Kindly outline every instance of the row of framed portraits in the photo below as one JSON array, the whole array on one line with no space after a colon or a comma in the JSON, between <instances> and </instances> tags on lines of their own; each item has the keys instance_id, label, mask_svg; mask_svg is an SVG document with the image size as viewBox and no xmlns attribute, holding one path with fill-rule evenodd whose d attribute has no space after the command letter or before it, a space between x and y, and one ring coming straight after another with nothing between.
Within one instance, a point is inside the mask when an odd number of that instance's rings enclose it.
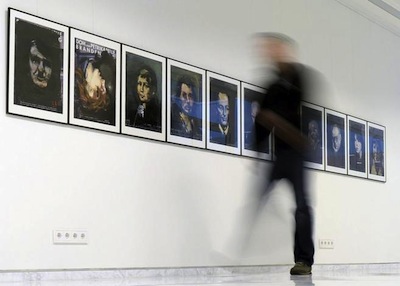
<instances>
[{"instance_id":1,"label":"row of framed portraits","mask_svg":"<svg viewBox=\"0 0 400 286\"><path fill-rule=\"evenodd\" d=\"M9 7L9 56L7 113L19 115L139 137L267 160L273 160L273 135L269 137L261 152L256 152L253 133L254 120L265 92L262 88L219 74L107 39L13 9ZM311 168L385 181L385 127L304 102L302 106L302 131L310 140L310 153L307 157L307 165Z\"/></svg>"},{"instance_id":2,"label":"row of framed portraits","mask_svg":"<svg viewBox=\"0 0 400 286\"><path fill-rule=\"evenodd\" d=\"M303 102L301 106L301 130L304 136L308 138L309 146L306 156L306 166L315 169L323 170L381 181L386 181L386 127L348 115L342 113L309 103Z\"/></svg>"}]
</instances>

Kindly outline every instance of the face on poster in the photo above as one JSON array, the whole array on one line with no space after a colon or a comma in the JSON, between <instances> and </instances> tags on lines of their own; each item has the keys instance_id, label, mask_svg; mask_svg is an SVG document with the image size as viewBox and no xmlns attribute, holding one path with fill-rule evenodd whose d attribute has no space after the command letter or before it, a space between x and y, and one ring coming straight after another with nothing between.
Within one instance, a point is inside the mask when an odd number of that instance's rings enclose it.
<instances>
[{"instance_id":1,"label":"face on poster","mask_svg":"<svg viewBox=\"0 0 400 286\"><path fill-rule=\"evenodd\" d=\"M63 93L62 95L63 64L62 60L63 46L63 34L62 32L45 27L18 18L14 20L16 32L15 37L16 54L15 59L15 82L14 80L15 92L14 103L20 105L54 112L61 113L63 108L62 101Z\"/></svg>"},{"instance_id":2,"label":"face on poster","mask_svg":"<svg viewBox=\"0 0 400 286\"><path fill-rule=\"evenodd\" d=\"M75 69L74 118L84 120L110 125L115 125L115 99L116 95L115 91L116 83L116 50L78 37L74 39L75 41Z\"/></svg>"},{"instance_id":3,"label":"face on poster","mask_svg":"<svg viewBox=\"0 0 400 286\"><path fill-rule=\"evenodd\" d=\"M385 131L383 127L370 123L368 124L369 142L369 164L368 169L369 167L368 177L374 179L384 181L386 176L385 167L385 141L384 143L385 135Z\"/></svg>"},{"instance_id":4,"label":"face on poster","mask_svg":"<svg viewBox=\"0 0 400 286\"><path fill-rule=\"evenodd\" d=\"M125 126L147 130L160 133L162 128L162 110L163 106L162 97L162 83L163 79L162 74L162 70L163 66L161 62L141 55L129 52L125 52L126 62L126 86L125 93L126 97L125 116Z\"/></svg>"},{"instance_id":5,"label":"face on poster","mask_svg":"<svg viewBox=\"0 0 400 286\"><path fill-rule=\"evenodd\" d=\"M244 99L243 103L244 107L244 133L243 131L244 139L244 148L248 150L256 151L255 136L254 132L255 124L255 120L258 113L260 109L261 104L264 94L248 88L244 88L243 93L244 91ZM266 149L263 151L269 152L269 146L266 146Z\"/></svg>"},{"instance_id":6,"label":"face on poster","mask_svg":"<svg viewBox=\"0 0 400 286\"><path fill-rule=\"evenodd\" d=\"M66 76L68 55L67 51L68 47L68 27L40 18L11 9L9 9L10 16L9 37L9 68L8 107L7 111L11 113L66 123L67 121L67 103L68 99L67 92L67 82L68 76Z\"/></svg>"},{"instance_id":7,"label":"face on poster","mask_svg":"<svg viewBox=\"0 0 400 286\"><path fill-rule=\"evenodd\" d=\"M326 168L327 170L344 174L347 173L346 142L346 115L337 112L331 111L326 111L326 149L327 163Z\"/></svg>"},{"instance_id":8,"label":"face on poster","mask_svg":"<svg viewBox=\"0 0 400 286\"><path fill-rule=\"evenodd\" d=\"M304 136L307 137L309 145L305 160L308 167L319 169L323 169L324 161L324 132L323 115L323 108L318 106L307 103L302 103L301 108L301 130Z\"/></svg>"},{"instance_id":9,"label":"face on poster","mask_svg":"<svg viewBox=\"0 0 400 286\"><path fill-rule=\"evenodd\" d=\"M348 132L349 168L349 174L362 177L366 177L366 160L367 156L366 147L366 122L355 118L349 117L348 124Z\"/></svg>"},{"instance_id":10,"label":"face on poster","mask_svg":"<svg viewBox=\"0 0 400 286\"><path fill-rule=\"evenodd\" d=\"M203 74L198 73L172 65L170 67L170 100L171 104L170 117L170 135L201 141L203 140L203 108Z\"/></svg>"},{"instance_id":11,"label":"face on poster","mask_svg":"<svg viewBox=\"0 0 400 286\"><path fill-rule=\"evenodd\" d=\"M263 142L256 142L256 129L255 124L257 115L260 110L266 92L265 89L246 83L242 83L241 87L242 99L242 105L241 103L242 111L242 119L241 123L242 129L241 135L242 141L242 155L269 160L271 160L271 144L271 135L266 138Z\"/></svg>"},{"instance_id":12,"label":"face on poster","mask_svg":"<svg viewBox=\"0 0 400 286\"><path fill-rule=\"evenodd\" d=\"M166 72L166 58L146 51L131 47L126 45L122 45L121 86L122 91L121 100L121 118L122 116L121 133L161 141L165 141L165 116L166 80L165 76Z\"/></svg>"},{"instance_id":13,"label":"face on poster","mask_svg":"<svg viewBox=\"0 0 400 286\"><path fill-rule=\"evenodd\" d=\"M207 149L240 155L241 154L240 127L240 81L225 76L210 72L207 72L207 129L208 133L207 142Z\"/></svg>"},{"instance_id":14,"label":"face on poster","mask_svg":"<svg viewBox=\"0 0 400 286\"><path fill-rule=\"evenodd\" d=\"M238 134L237 130L238 126L236 121L238 116L237 107L238 95L238 86L212 77L210 80L210 127L209 132L210 138L210 142L217 144L233 147L238 147Z\"/></svg>"}]
</instances>

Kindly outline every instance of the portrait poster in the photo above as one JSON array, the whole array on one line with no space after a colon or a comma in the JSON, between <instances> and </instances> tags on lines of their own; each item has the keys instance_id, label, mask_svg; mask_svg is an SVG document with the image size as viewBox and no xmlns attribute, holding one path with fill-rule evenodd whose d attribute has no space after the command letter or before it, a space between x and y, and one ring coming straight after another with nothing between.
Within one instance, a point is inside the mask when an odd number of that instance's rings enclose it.
<instances>
[{"instance_id":1,"label":"portrait poster","mask_svg":"<svg viewBox=\"0 0 400 286\"><path fill-rule=\"evenodd\" d=\"M70 58L70 110L69 123L75 125L107 131L119 133L120 129L120 44L104 38L78 30L71 29Z\"/></svg>"},{"instance_id":2,"label":"portrait poster","mask_svg":"<svg viewBox=\"0 0 400 286\"><path fill-rule=\"evenodd\" d=\"M325 160L324 148L325 144L324 127L324 109L323 107L312 104L305 102L301 102L301 132L308 140L309 145L306 153L305 160L305 166L311 168L320 170L324 170Z\"/></svg>"},{"instance_id":3,"label":"portrait poster","mask_svg":"<svg viewBox=\"0 0 400 286\"><path fill-rule=\"evenodd\" d=\"M334 172L343 174L347 174L347 160L346 131L347 126L346 115L335 111L325 109L325 140L326 170Z\"/></svg>"},{"instance_id":4,"label":"portrait poster","mask_svg":"<svg viewBox=\"0 0 400 286\"><path fill-rule=\"evenodd\" d=\"M368 159L368 178L370 179L386 182L386 156L385 127L370 122L366 125L368 126L368 150L369 154Z\"/></svg>"},{"instance_id":5,"label":"portrait poster","mask_svg":"<svg viewBox=\"0 0 400 286\"><path fill-rule=\"evenodd\" d=\"M205 108L205 70L176 61L168 59L167 64L167 141L180 144L201 148L205 148L205 130Z\"/></svg>"},{"instance_id":6,"label":"portrait poster","mask_svg":"<svg viewBox=\"0 0 400 286\"><path fill-rule=\"evenodd\" d=\"M9 9L9 52L8 81L7 113L14 114L63 123L67 123L68 117L68 54L69 28L51 21L18 11L13 9Z\"/></svg>"},{"instance_id":7,"label":"portrait poster","mask_svg":"<svg viewBox=\"0 0 400 286\"><path fill-rule=\"evenodd\" d=\"M347 139L348 153L348 174L359 177L367 178L367 156L368 152L367 148L366 131L366 121L350 116L347 117L348 133Z\"/></svg>"},{"instance_id":8,"label":"portrait poster","mask_svg":"<svg viewBox=\"0 0 400 286\"><path fill-rule=\"evenodd\" d=\"M240 81L225 76L210 72L207 72L207 129L208 133L207 142L207 149L240 155L241 150L240 141Z\"/></svg>"},{"instance_id":9,"label":"portrait poster","mask_svg":"<svg viewBox=\"0 0 400 286\"><path fill-rule=\"evenodd\" d=\"M255 118L259 111L266 92L263 88L246 83L242 82L241 85L241 137L242 155L245 156L267 160L272 160L272 137L271 133L264 141L259 143L260 146L257 146L256 138L255 133Z\"/></svg>"},{"instance_id":10,"label":"portrait poster","mask_svg":"<svg viewBox=\"0 0 400 286\"><path fill-rule=\"evenodd\" d=\"M165 141L165 102L166 86L165 82L166 58L141 50L124 45L122 47L122 106L121 110L122 115L121 132L125 134L147 138L161 141Z\"/></svg>"}]
</instances>

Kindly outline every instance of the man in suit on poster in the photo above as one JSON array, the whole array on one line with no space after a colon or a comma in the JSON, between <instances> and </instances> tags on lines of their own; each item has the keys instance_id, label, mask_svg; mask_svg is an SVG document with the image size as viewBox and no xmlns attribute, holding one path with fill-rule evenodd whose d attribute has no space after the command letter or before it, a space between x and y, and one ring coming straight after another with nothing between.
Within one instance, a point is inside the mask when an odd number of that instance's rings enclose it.
<instances>
[{"instance_id":1,"label":"man in suit on poster","mask_svg":"<svg viewBox=\"0 0 400 286\"><path fill-rule=\"evenodd\" d=\"M339 168L344 168L345 166L345 151L343 143L342 132L343 134L343 128L341 127L337 124L333 124L331 130L330 129L331 135L331 144L329 149L328 150L328 158L327 165Z\"/></svg>"},{"instance_id":2,"label":"man in suit on poster","mask_svg":"<svg viewBox=\"0 0 400 286\"><path fill-rule=\"evenodd\" d=\"M236 146L235 129L232 123L231 112L231 103L229 94L225 90L220 90L213 94L212 119L210 123L210 142L230 146Z\"/></svg>"},{"instance_id":3,"label":"man in suit on poster","mask_svg":"<svg viewBox=\"0 0 400 286\"><path fill-rule=\"evenodd\" d=\"M179 78L176 85L176 95L172 97L171 114L171 134L173 135L199 140L201 140L202 135L201 128L201 123L200 119L195 116L196 100L197 96L196 93L197 85L194 78L184 75Z\"/></svg>"}]
</instances>

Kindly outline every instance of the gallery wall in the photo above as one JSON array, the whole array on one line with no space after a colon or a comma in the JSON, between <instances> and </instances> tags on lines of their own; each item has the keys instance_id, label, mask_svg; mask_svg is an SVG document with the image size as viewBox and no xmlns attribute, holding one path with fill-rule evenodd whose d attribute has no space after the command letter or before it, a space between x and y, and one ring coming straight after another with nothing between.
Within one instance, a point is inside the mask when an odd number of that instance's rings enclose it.
<instances>
[{"instance_id":1,"label":"gallery wall","mask_svg":"<svg viewBox=\"0 0 400 286\"><path fill-rule=\"evenodd\" d=\"M3 135L0 149L2 158L0 188L4 198L0 206L6 213L0 218L4 234L0 237L1 269L33 269L210 266L235 263L221 258L216 252L233 253L226 245L229 238L245 231L241 225L238 232L235 227L251 199L258 178L271 164L245 158L69 126L6 115L7 45L0 45L3 57L0 81L5 99L0 104L4 111L0 118L0 129ZM0 6L4 12L2 35L7 43L7 8L11 7L158 54L255 84L260 83L259 67L252 55L251 35L255 32L266 30L285 32L299 41L301 60L320 71L324 82L310 100L314 103L384 125L387 129L387 182L383 183L313 170L308 171L315 215L315 239L334 239L334 250L316 249L316 263L361 263L398 261L396 242L400 234L392 226L398 224L396 206L400 198L396 191L397 145L399 138L393 131L398 118L396 106L398 90L396 79L399 57L395 52L400 44L398 36L333 0L325 0L317 3L309 1L251 1L232 3L224 1L120 1L117 5L103 1L63 1L31 1L5 1ZM294 207L289 185L284 182L279 184L255 225L243 258L244 264L287 264L292 262L292 212ZM51 232L56 229L85 229L90 239L88 245L53 245Z\"/></svg>"}]
</instances>

